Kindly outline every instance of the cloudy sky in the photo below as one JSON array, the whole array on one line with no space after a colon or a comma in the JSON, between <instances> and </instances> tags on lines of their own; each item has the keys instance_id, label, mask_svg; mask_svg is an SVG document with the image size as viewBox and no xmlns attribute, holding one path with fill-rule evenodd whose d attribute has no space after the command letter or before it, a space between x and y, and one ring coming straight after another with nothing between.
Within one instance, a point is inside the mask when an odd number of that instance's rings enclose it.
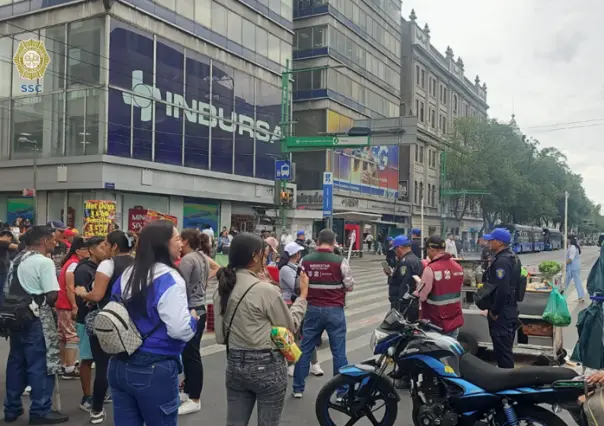
<instances>
[{"instance_id":1,"label":"cloudy sky","mask_svg":"<svg viewBox=\"0 0 604 426\"><path fill-rule=\"evenodd\" d=\"M432 44L443 53L448 45L464 60L466 76L473 81L477 73L488 87L489 116L508 121L513 112L522 131L540 141L542 147L554 146L566 155L571 168L582 175L588 196L595 202L604 205L604 110L604 61L601 56L604 33L604 2L599 0L470 0L403 0L403 15L406 19L414 8L420 25L430 24Z\"/></svg>"}]
</instances>

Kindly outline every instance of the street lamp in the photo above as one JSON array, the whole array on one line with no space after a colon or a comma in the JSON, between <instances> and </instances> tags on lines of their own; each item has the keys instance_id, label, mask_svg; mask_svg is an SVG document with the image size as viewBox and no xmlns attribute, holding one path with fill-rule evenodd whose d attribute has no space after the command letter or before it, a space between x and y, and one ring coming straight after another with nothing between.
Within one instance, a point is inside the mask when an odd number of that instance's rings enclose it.
<instances>
[{"instance_id":1,"label":"street lamp","mask_svg":"<svg viewBox=\"0 0 604 426\"><path fill-rule=\"evenodd\" d=\"M32 140L29 138L33 135L29 133L20 133L17 141L21 144L28 145L32 148L33 152L33 187L34 211L34 215L37 211L37 153L38 149L37 147L38 143L36 140Z\"/></svg>"}]
</instances>

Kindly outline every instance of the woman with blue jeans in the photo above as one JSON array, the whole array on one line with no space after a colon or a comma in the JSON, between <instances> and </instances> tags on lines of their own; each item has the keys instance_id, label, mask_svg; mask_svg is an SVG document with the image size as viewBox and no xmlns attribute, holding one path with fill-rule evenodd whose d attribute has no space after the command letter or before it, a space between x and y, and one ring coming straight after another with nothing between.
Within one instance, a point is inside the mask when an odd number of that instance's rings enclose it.
<instances>
[{"instance_id":1,"label":"woman with blue jeans","mask_svg":"<svg viewBox=\"0 0 604 426\"><path fill-rule=\"evenodd\" d=\"M181 236L170 221L160 220L151 223L143 228L140 234L138 247L133 265L125 270L113 287L112 296L115 300L119 294L124 298L130 316L144 338L143 345L132 355L122 354L112 357L109 365L108 376L114 408L113 413L115 426L176 426L179 406L178 374L182 371L180 356L186 344L196 333L198 319L195 312L188 309L185 281L172 263L181 256Z\"/></svg>"},{"instance_id":2,"label":"woman with blue jeans","mask_svg":"<svg viewBox=\"0 0 604 426\"><path fill-rule=\"evenodd\" d=\"M570 237L569 239L566 260L566 282L565 289L568 289L571 281L573 281L577 291L578 302L584 302L585 293L580 276L581 263L580 262L581 249L578 244L576 237Z\"/></svg>"}]
</instances>

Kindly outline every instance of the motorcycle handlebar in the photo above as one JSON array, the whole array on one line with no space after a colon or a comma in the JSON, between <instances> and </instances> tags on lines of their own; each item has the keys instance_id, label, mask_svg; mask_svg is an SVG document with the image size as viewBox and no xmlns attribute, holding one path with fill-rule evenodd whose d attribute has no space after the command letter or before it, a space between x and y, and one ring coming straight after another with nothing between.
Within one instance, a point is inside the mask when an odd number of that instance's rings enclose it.
<instances>
[{"instance_id":1,"label":"motorcycle handlebar","mask_svg":"<svg viewBox=\"0 0 604 426\"><path fill-rule=\"evenodd\" d=\"M432 323L428 320L422 319L420 319L419 324L424 327L431 329L437 332L442 333L443 331L444 330L440 327Z\"/></svg>"}]
</instances>

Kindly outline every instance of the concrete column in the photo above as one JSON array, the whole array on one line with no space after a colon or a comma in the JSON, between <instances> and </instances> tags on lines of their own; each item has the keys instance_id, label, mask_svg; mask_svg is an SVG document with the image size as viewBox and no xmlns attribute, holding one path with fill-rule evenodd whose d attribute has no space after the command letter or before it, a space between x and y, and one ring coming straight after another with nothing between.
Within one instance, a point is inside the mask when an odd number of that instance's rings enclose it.
<instances>
[{"instance_id":1,"label":"concrete column","mask_svg":"<svg viewBox=\"0 0 604 426\"><path fill-rule=\"evenodd\" d=\"M220 208L220 219L219 228L217 232L221 231L223 227L226 227L228 230L231 226L232 205L230 201L222 201Z\"/></svg>"}]
</instances>

